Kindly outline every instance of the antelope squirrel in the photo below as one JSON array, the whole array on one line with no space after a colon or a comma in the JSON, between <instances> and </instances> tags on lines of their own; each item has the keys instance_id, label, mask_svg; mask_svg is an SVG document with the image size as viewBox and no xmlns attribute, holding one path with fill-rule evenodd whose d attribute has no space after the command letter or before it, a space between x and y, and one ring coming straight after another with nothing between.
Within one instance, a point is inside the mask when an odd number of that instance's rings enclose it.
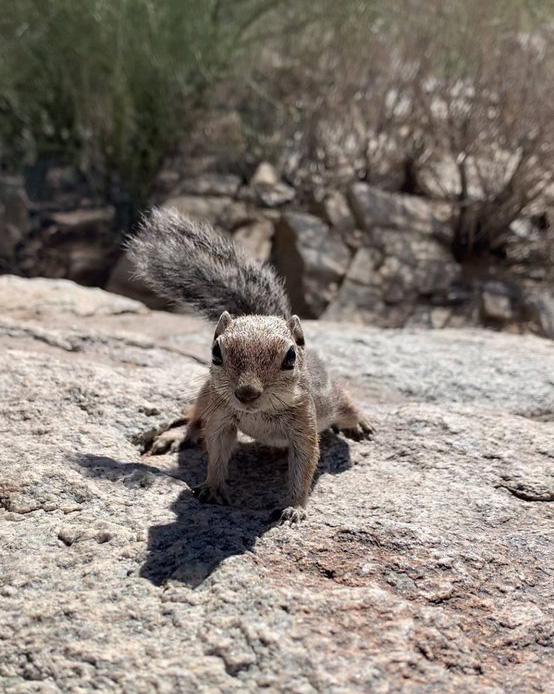
<instances>
[{"instance_id":1,"label":"antelope squirrel","mask_svg":"<svg viewBox=\"0 0 554 694\"><path fill-rule=\"evenodd\" d=\"M195 492L202 502L227 503L225 485L229 461L239 430L264 444L288 448L288 506L280 512L280 520L293 523L305 517L305 507L319 456L318 434L331 426L356 439L372 437L372 429L344 386L330 379L324 364L315 351L306 347L300 319L291 310L282 284L270 267L249 257L244 249L215 232L208 224L191 222L173 210L154 209L142 221L137 235L128 242L128 251L137 273L156 293L170 300L188 304L216 323L210 373L190 411L185 442L204 441L208 456L207 480Z\"/></svg>"}]
</instances>

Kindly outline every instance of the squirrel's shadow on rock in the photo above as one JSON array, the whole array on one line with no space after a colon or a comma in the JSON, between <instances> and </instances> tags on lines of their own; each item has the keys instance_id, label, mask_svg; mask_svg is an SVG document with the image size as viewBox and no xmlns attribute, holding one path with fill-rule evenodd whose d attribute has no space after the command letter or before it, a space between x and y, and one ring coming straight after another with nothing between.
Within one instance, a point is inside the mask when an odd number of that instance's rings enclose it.
<instances>
[{"instance_id":1,"label":"squirrel's shadow on rock","mask_svg":"<svg viewBox=\"0 0 554 694\"><path fill-rule=\"evenodd\" d=\"M230 462L228 489L232 506L220 506L200 503L190 489L181 492L170 508L177 517L169 524L151 526L148 532L147 556L139 575L160 586L170 579L184 582L192 587L198 586L225 558L251 551L257 539L276 524L270 520L272 510L286 505L287 458L285 452L253 442L239 445ZM132 487L150 486L152 475L171 476L185 481L191 489L204 482L206 467L205 455L195 447L181 450L178 457L179 467L165 468L154 465L155 457L149 457L145 463L130 463L118 462L108 457L85 454L78 456L77 461L89 476L121 482ZM342 437L326 431L321 438L321 455L314 481L324 473L337 474L352 466L348 444Z\"/></svg>"}]
</instances>

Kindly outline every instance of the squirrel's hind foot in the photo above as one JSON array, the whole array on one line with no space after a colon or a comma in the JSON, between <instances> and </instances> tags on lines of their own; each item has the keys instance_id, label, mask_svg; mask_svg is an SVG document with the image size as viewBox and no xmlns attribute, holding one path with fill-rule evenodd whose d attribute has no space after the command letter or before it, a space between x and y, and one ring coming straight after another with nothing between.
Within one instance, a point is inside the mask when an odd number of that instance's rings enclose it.
<instances>
[{"instance_id":1,"label":"squirrel's hind foot","mask_svg":"<svg viewBox=\"0 0 554 694\"><path fill-rule=\"evenodd\" d=\"M336 433L341 433L348 438L356 441L371 440L374 438L375 430L365 419L361 419L355 426L343 427L335 425L330 428Z\"/></svg>"},{"instance_id":2,"label":"squirrel's hind foot","mask_svg":"<svg viewBox=\"0 0 554 694\"><path fill-rule=\"evenodd\" d=\"M275 509L270 517L270 522L280 524L278 525L288 524L292 526L303 520L308 516L304 508L296 506L290 506L283 509Z\"/></svg>"},{"instance_id":3,"label":"squirrel's hind foot","mask_svg":"<svg viewBox=\"0 0 554 694\"><path fill-rule=\"evenodd\" d=\"M168 453L175 453L180 449L187 435L186 430L183 426L178 428L170 429L161 433L153 440L150 451L149 451L151 455L162 455Z\"/></svg>"},{"instance_id":4,"label":"squirrel's hind foot","mask_svg":"<svg viewBox=\"0 0 554 694\"><path fill-rule=\"evenodd\" d=\"M335 420L331 427L332 431L336 433L341 432L347 437L356 441L369 440L374 437L375 431L363 413L344 386L335 383L335 392L337 400L335 410Z\"/></svg>"},{"instance_id":5,"label":"squirrel's hind foot","mask_svg":"<svg viewBox=\"0 0 554 694\"><path fill-rule=\"evenodd\" d=\"M208 504L229 505L229 500L225 490L223 487L216 488L212 487L205 483L193 488L193 493L201 503Z\"/></svg>"},{"instance_id":6,"label":"squirrel's hind foot","mask_svg":"<svg viewBox=\"0 0 554 694\"><path fill-rule=\"evenodd\" d=\"M168 453L176 453L184 449L195 445L200 448L204 448L204 441L201 428L200 423L191 422L186 426L172 426L155 437L149 451L150 455L162 455Z\"/></svg>"}]
</instances>

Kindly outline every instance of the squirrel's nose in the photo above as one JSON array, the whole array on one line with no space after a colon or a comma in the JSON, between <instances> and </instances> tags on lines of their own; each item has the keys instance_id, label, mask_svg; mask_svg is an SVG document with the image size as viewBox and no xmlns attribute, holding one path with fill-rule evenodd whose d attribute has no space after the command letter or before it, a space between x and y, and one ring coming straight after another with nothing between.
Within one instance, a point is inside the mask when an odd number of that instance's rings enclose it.
<instances>
[{"instance_id":1,"label":"squirrel's nose","mask_svg":"<svg viewBox=\"0 0 554 694\"><path fill-rule=\"evenodd\" d=\"M245 385L240 387L235 390L235 395L240 402L245 403L250 403L256 400L261 394L262 390L251 385Z\"/></svg>"}]
</instances>

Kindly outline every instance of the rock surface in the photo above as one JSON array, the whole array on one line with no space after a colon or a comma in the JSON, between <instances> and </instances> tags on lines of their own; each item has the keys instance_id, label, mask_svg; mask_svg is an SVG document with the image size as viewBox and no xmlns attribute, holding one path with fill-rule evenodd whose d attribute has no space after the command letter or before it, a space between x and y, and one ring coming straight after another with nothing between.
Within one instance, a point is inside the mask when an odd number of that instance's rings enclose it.
<instances>
[{"instance_id":1,"label":"rock surface","mask_svg":"<svg viewBox=\"0 0 554 694\"><path fill-rule=\"evenodd\" d=\"M362 183L357 183L350 188L350 204L360 227L364 232L362 246L358 249L336 294L322 316L327 319L366 323L388 327L399 327L406 324L422 304L448 306L451 289L462 273L460 265L454 261L450 248L451 232L445 221L448 216L447 209L414 196L390 194Z\"/></svg>"},{"instance_id":2,"label":"rock surface","mask_svg":"<svg viewBox=\"0 0 554 694\"><path fill-rule=\"evenodd\" d=\"M261 205L269 208L280 207L294 200L296 194L294 188L280 181L277 173L273 166L266 162L262 162L257 168L250 182L252 188Z\"/></svg>"},{"instance_id":3,"label":"rock surface","mask_svg":"<svg viewBox=\"0 0 554 694\"><path fill-rule=\"evenodd\" d=\"M147 311L139 302L56 280L28 280L0 277L0 420L3 437L0 485L0 689L4 694L249 692L417 694L526 694L549 691L552 674L554 560L552 550L554 438L554 350L547 340L481 331L384 331L329 323L307 324L307 336L351 385L378 430L373 443L352 443L340 436L324 435L318 479L310 499L308 520L298 528L269 526L269 510L278 503L287 472L279 452L244 441L231 467L232 507L200 506L189 489L202 480L206 464L200 452L152 457L146 452L154 434L180 414L205 374L211 329L193 318Z\"/></svg>"},{"instance_id":4,"label":"rock surface","mask_svg":"<svg viewBox=\"0 0 554 694\"><path fill-rule=\"evenodd\" d=\"M169 199L164 203L163 207L176 209L180 214L198 221L203 220L210 222L213 225L217 225L225 215L232 202L231 198L211 196L197 196L184 194Z\"/></svg>"},{"instance_id":5,"label":"rock surface","mask_svg":"<svg viewBox=\"0 0 554 694\"><path fill-rule=\"evenodd\" d=\"M410 195L394 195L363 183L354 183L349 190L349 198L351 207L360 227L369 233L377 228L389 228L407 232L413 231L418 234L435 238L447 245L451 243L454 234L448 224L452 211L448 205L433 203L425 199Z\"/></svg>"},{"instance_id":6,"label":"rock surface","mask_svg":"<svg viewBox=\"0 0 554 694\"><path fill-rule=\"evenodd\" d=\"M272 259L280 275L284 278L287 291L294 312L300 315L315 318L319 317L336 294L349 266L351 255L348 247L338 235L333 234L328 226L317 217L304 213L285 213L276 226L272 251Z\"/></svg>"},{"instance_id":7,"label":"rock surface","mask_svg":"<svg viewBox=\"0 0 554 694\"><path fill-rule=\"evenodd\" d=\"M361 182L342 148L328 150L324 164L331 177L303 168L291 153L277 167L262 161L253 173L206 152L168 162L157 178L149 204L175 208L195 220L210 221L219 232L237 239L256 260L273 263L278 273L285 278L294 310L303 317L362 323L384 327L485 327L512 332L532 332L554 338L552 299L554 292L554 192L529 207L505 229L500 246L493 252L460 263L455 239L460 205L450 167L433 161L423 179L407 166L401 145L385 137L368 142L368 167ZM128 259L122 255L125 236L135 229L136 213L126 192L115 185L102 197L83 173L72 167L59 167L46 162L26 170L25 177L0 175L0 273L71 279L87 286L99 286L143 302L153 309L174 308L156 298L145 284L133 276ZM489 283L509 286L508 295L488 290ZM470 181L470 200L479 200ZM432 182L446 188L441 195Z\"/></svg>"},{"instance_id":8,"label":"rock surface","mask_svg":"<svg viewBox=\"0 0 554 694\"><path fill-rule=\"evenodd\" d=\"M485 284L482 294L482 311L484 318L494 321L507 322L513 318L513 312L508 288L503 284L498 282L490 281Z\"/></svg>"}]
</instances>

